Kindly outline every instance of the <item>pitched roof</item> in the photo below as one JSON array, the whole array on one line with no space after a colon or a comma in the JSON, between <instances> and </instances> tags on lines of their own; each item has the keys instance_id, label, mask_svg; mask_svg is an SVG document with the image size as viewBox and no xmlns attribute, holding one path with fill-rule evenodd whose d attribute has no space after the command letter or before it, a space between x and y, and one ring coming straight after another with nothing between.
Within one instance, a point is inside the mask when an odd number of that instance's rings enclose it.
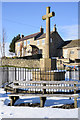
<instances>
[{"instance_id":1,"label":"pitched roof","mask_svg":"<svg viewBox=\"0 0 80 120\"><path fill-rule=\"evenodd\" d=\"M41 36L36 39L37 41L38 39L46 38L46 33L42 34ZM52 33L55 33L54 31L50 32L50 36ZM57 32L56 33L57 33Z\"/></svg>"},{"instance_id":2,"label":"pitched roof","mask_svg":"<svg viewBox=\"0 0 80 120\"><path fill-rule=\"evenodd\" d=\"M64 42L60 47L59 45L58 49L63 48L68 48L75 47L79 47L80 45L80 39L76 39L78 40L74 40L64 41Z\"/></svg>"},{"instance_id":3,"label":"pitched roof","mask_svg":"<svg viewBox=\"0 0 80 120\"><path fill-rule=\"evenodd\" d=\"M22 38L22 39L19 39L17 42L24 41L24 40L30 39L30 38L33 38L33 37L36 38L34 40L42 39L42 38L46 38L46 33L42 33L42 32L34 33L34 34L29 35ZM50 32L50 36L52 33L55 33L54 31ZM56 33L57 33L57 32Z\"/></svg>"},{"instance_id":4,"label":"pitched roof","mask_svg":"<svg viewBox=\"0 0 80 120\"><path fill-rule=\"evenodd\" d=\"M62 48L71 42L71 40L67 41L64 41L63 44L58 47L58 49L61 49Z\"/></svg>"},{"instance_id":5,"label":"pitched roof","mask_svg":"<svg viewBox=\"0 0 80 120\"><path fill-rule=\"evenodd\" d=\"M39 36L43 34L41 32L37 32L37 33L32 34L24 37L18 40L17 42L18 42L29 39L34 37L35 38L39 37Z\"/></svg>"},{"instance_id":6,"label":"pitched roof","mask_svg":"<svg viewBox=\"0 0 80 120\"><path fill-rule=\"evenodd\" d=\"M46 37L46 33L42 34L41 36L36 39L37 41L37 39L41 39Z\"/></svg>"}]
</instances>

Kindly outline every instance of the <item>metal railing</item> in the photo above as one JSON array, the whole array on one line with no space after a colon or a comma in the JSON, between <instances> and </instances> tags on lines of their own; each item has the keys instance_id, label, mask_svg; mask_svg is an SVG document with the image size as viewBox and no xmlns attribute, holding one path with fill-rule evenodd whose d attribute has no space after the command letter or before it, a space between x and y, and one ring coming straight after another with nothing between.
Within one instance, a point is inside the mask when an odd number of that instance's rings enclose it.
<instances>
[{"instance_id":1,"label":"metal railing","mask_svg":"<svg viewBox=\"0 0 80 120\"><path fill-rule=\"evenodd\" d=\"M43 72L41 69L29 69L25 68L9 67L0 67L0 85L5 84L3 83L10 82L8 83L15 81L15 80L20 81L30 81L28 80L33 81L31 80L36 81L42 81L40 80L44 81L42 80L47 81L52 81L56 80L54 81L65 80L69 80L67 81L74 80L78 80L79 82L80 78L80 70L73 71L73 70L68 71L62 70L55 70L47 69L46 71L46 68Z\"/></svg>"}]
</instances>

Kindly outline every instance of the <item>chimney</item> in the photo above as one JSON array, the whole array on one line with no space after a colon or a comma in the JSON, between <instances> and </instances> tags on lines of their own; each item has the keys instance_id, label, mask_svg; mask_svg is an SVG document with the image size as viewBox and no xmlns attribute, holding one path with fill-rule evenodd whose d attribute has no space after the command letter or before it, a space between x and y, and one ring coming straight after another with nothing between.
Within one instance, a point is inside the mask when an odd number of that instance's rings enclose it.
<instances>
[{"instance_id":1,"label":"chimney","mask_svg":"<svg viewBox=\"0 0 80 120\"><path fill-rule=\"evenodd\" d=\"M40 30L41 31L39 32L44 33L44 30L41 25Z\"/></svg>"},{"instance_id":2,"label":"chimney","mask_svg":"<svg viewBox=\"0 0 80 120\"><path fill-rule=\"evenodd\" d=\"M21 40L24 36L23 33L22 35L21 33Z\"/></svg>"},{"instance_id":3,"label":"chimney","mask_svg":"<svg viewBox=\"0 0 80 120\"><path fill-rule=\"evenodd\" d=\"M54 24L54 26L53 31L56 32L57 31L56 24Z\"/></svg>"}]
</instances>

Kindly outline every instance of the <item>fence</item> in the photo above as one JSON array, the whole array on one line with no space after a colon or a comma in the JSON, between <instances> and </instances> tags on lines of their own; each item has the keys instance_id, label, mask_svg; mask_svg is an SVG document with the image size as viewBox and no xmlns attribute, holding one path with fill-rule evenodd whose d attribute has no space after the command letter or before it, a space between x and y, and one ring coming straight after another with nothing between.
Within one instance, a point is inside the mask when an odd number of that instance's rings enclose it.
<instances>
[{"instance_id":1,"label":"fence","mask_svg":"<svg viewBox=\"0 0 80 120\"><path fill-rule=\"evenodd\" d=\"M8 72L7 68L3 67L0 67L0 86L8 81Z\"/></svg>"},{"instance_id":2,"label":"fence","mask_svg":"<svg viewBox=\"0 0 80 120\"><path fill-rule=\"evenodd\" d=\"M73 71L73 70L68 71L62 70L53 70L53 71L49 69L44 71L41 71L41 69L31 69L23 68L9 67L0 67L0 86L5 83L8 82L13 82L14 80L21 81L26 81L33 80L33 81L37 80L35 81L39 80L37 81L44 80L52 81L57 80L55 81L64 80L80 80L80 70Z\"/></svg>"}]
</instances>

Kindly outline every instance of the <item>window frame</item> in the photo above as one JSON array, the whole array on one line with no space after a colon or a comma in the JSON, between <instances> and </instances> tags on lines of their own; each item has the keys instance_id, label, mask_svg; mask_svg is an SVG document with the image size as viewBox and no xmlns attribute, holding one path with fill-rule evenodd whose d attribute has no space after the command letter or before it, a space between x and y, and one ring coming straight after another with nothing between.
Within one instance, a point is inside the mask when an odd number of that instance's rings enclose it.
<instances>
[{"instance_id":1,"label":"window frame","mask_svg":"<svg viewBox=\"0 0 80 120\"><path fill-rule=\"evenodd\" d=\"M51 39L50 37L50 43L54 42L53 41L52 37Z\"/></svg>"},{"instance_id":2,"label":"window frame","mask_svg":"<svg viewBox=\"0 0 80 120\"><path fill-rule=\"evenodd\" d=\"M72 50L71 49L70 54L74 54L74 51Z\"/></svg>"},{"instance_id":3,"label":"window frame","mask_svg":"<svg viewBox=\"0 0 80 120\"><path fill-rule=\"evenodd\" d=\"M37 40L37 45L40 45L39 40Z\"/></svg>"},{"instance_id":4,"label":"window frame","mask_svg":"<svg viewBox=\"0 0 80 120\"><path fill-rule=\"evenodd\" d=\"M46 44L45 43L45 39L42 39L42 45ZM43 41L44 41L44 42L43 43Z\"/></svg>"}]
</instances>

